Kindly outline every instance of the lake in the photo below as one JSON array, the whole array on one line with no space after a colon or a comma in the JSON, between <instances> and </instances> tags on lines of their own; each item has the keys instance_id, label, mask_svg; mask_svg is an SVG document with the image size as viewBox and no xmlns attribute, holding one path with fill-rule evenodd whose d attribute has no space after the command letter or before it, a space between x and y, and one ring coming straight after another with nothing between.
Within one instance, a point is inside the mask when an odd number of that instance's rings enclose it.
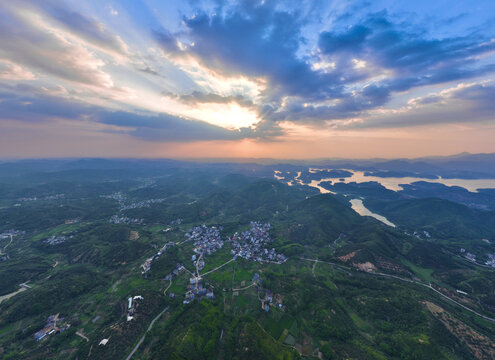
<instances>
[{"instance_id":1,"label":"lake","mask_svg":"<svg viewBox=\"0 0 495 360\"><path fill-rule=\"evenodd\" d=\"M462 187L472 192L477 192L478 189L495 189L495 179L443 179L445 178L432 179L417 177L388 177L386 178L374 176L364 176L365 172L343 169L353 173L351 177L344 178L343 183L349 183L353 182L360 183L374 181L379 183L387 189L395 191L403 190L400 184L410 184L415 182L422 181L433 183L440 183L449 186L457 186ZM317 182L325 181L336 182L342 182L332 178L327 178ZM309 169L313 171L318 169Z\"/></svg>"},{"instance_id":2,"label":"lake","mask_svg":"<svg viewBox=\"0 0 495 360\"><path fill-rule=\"evenodd\" d=\"M342 179L326 178L319 180L313 180L308 185L319 189L321 193L334 193L325 189L319 185L321 182L342 183L350 183L377 182L389 190L398 191L403 190L401 184L410 184L416 182L423 181L433 183L440 183L449 186L457 186L462 187L471 192L477 192L478 189L495 189L495 179L443 179L445 178L432 179L417 177L388 177L386 178L374 176L364 176L365 172L346 169L341 169L351 172L352 176ZM284 178L280 176L281 172L276 170L273 176L279 180L283 180ZM309 168L309 172L315 173L318 170L332 170L330 169L323 169ZM298 175L294 181L302 184L300 178L301 172L298 172ZM291 180L288 185L294 185Z\"/></svg>"},{"instance_id":3,"label":"lake","mask_svg":"<svg viewBox=\"0 0 495 360\"><path fill-rule=\"evenodd\" d=\"M480 189L495 189L495 179L443 179L445 178L432 179L417 177L389 177L365 176L365 172L346 169L341 169L351 172L352 176L343 179L327 178L319 180L313 180L307 185L318 189L322 194L326 193L337 194L320 186L321 182L342 183L352 183L375 182L379 183L386 188L393 191L398 191L403 190L401 184L410 184L415 182L422 181L433 183L440 183L449 186L457 186L462 187L471 192L476 192ZM375 213L366 208L361 199L352 199L350 202L353 209L359 214L363 216L371 216L389 226L394 227L396 226L383 216ZM288 185L292 186L294 182L304 185L300 179L301 172L297 172L297 176L293 180L288 182ZM274 177L280 180L285 180L280 175L281 171L274 171ZM314 173L319 170L330 170L332 169L310 168L307 171Z\"/></svg>"},{"instance_id":4,"label":"lake","mask_svg":"<svg viewBox=\"0 0 495 360\"><path fill-rule=\"evenodd\" d=\"M362 216L370 216L378 220L387 225L392 227L396 227L395 225L386 218L384 216L374 213L365 207L361 199L352 199L350 201L352 209Z\"/></svg>"}]
</instances>

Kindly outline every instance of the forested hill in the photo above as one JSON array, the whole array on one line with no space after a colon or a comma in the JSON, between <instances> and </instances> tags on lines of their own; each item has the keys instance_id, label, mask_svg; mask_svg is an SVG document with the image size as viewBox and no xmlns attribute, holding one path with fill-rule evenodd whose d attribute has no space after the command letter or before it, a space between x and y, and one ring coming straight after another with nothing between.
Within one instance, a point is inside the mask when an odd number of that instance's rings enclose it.
<instances>
[{"instance_id":1,"label":"forested hill","mask_svg":"<svg viewBox=\"0 0 495 360\"><path fill-rule=\"evenodd\" d=\"M357 197L360 191L321 195L317 189L304 185L291 186L255 171L236 172L240 165L191 168L174 163L144 167L131 161L124 166L136 165L137 173L113 166L109 167L83 164L27 167L1 179L0 218L0 358L5 359L124 359L135 349L132 359L159 359L163 357L181 359L351 359L476 359L493 358L495 337L494 269L486 263L495 251L492 239L492 213L440 199L399 199L371 191L363 198L365 205L397 224L395 228L352 210L349 200Z\"/></svg>"}]
</instances>

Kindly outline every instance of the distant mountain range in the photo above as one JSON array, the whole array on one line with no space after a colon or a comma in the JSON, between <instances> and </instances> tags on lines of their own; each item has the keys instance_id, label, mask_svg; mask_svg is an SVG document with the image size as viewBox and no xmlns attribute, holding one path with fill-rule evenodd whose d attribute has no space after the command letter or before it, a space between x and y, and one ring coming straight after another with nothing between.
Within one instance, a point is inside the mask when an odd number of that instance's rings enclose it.
<instances>
[{"instance_id":1,"label":"distant mountain range","mask_svg":"<svg viewBox=\"0 0 495 360\"><path fill-rule=\"evenodd\" d=\"M394 176L415 176L428 178L435 177L468 179L495 178L495 154L476 154L462 153L457 155L438 157L427 157L411 159L328 159L302 160L250 159L189 159L185 160L165 159L121 159L87 158L6 160L0 163L0 176L10 176L27 172L42 171L56 171L89 169L94 170L102 169L106 170L147 171L160 171L164 169L176 167L185 168L215 167L219 169L231 169L239 173L272 176L274 169L285 171L293 171L305 167L323 167L337 169L346 169L376 172L375 176L386 177L386 171L393 172Z\"/></svg>"}]
</instances>

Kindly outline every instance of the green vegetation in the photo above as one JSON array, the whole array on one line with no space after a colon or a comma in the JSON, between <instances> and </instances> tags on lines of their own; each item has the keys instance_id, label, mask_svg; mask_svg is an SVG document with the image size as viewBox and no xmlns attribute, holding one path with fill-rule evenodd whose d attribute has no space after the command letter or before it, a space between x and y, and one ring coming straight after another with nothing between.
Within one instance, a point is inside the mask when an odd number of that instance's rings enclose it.
<instances>
[{"instance_id":1,"label":"green vegetation","mask_svg":"<svg viewBox=\"0 0 495 360\"><path fill-rule=\"evenodd\" d=\"M439 199L398 200L387 197L366 199L366 205L400 225L394 230L371 218L361 217L352 210L344 196L315 195L314 189L300 186L290 187L275 181L253 177L260 168L246 176L230 173L232 168L192 169L170 165L159 171L156 167L144 168L136 164L137 169L70 169L2 176L1 232L11 229L26 231L5 248L6 259L0 262L0 296L17 291L20 284L28 281L29 288L0 303L0 359L124 359L146 333L133 359L371 359L472 359L494 355L495 324L459 307L423 285L431 283L445 295L488 317L495 317L494 270L466 261L455 250L462 246L476 254L493 251L493 246L477 238L492 235L491 213L468 209ZM214 290L215 298L183 303L191 275L196 270L191 261L194 244L183 236L190 227L203 224L223 227L223 239L246 229L253 220L271 222L271 247L289 257L284 263L264 263L238 258L221 267L233 258L231 242L226 241L222 249L204 256L203 283ZM37 343L33 335L43 327L48 316L56 314L72 325L64 332L50 335ZM141 265L166 245L173 244L161 255L153 259L150 270L143 276ZM128 298L139 295L144 299L135 301L133 319L128 322ZM267 291L274 297L268 312L260 307ZM188 269L165 281L180 262ZM112 215L129 219L117 224L108 222ZM431 232L431 238L413 236L412 231ZM262 278L261 285L251 283L256 272ZM61 237L60 242L49 243L50 237ZM9 243L9 239L0 241L0 250ZM153 329L146 331L154 318ZM106 345L98 344L108 338Z\"/></svg>"},{"instance_id":2,"label":"green vegetation","mask_svg":"<svg viewBox=\"0 0 495 360\"><path fill-rule=\"evenodd\" d=\"M484 211L468 208L467 206L449 201L435 198L428 199L419 199L403 200L383 202L372 200L367 200L366 205L384 215L392 221L401 224L407 228L414 230L425 230L431 233L431 235L441 239L454 239L459 238L470 239L495 238L495 211Z\"/></svg>"}]
</instances>

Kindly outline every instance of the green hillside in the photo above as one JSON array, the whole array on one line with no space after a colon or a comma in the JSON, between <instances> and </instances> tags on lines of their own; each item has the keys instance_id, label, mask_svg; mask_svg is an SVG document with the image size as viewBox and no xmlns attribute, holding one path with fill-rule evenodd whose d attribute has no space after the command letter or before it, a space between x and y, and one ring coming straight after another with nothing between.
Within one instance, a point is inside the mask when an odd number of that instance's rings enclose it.
<instances>
[{"instance_id":1,"label":"green hillside","mask_svg":"<svg viewBox=\"0 0 495 360\"><path fill-rule=\"evenodd\" d=\"M451 238L447 230L479 237L490 230L490 214L438 199L408 200L382 202L366 199L366 205L399 224L393 229L373 218L360 216L350 207L346 196L316 195L314 189L297 186L291 187L276 181L220 171L168 169L159 176L154 173L133 182L113 171L93 175L94 188L88 185L86 179L63 186L64 196L53 197L57 186L11 183L17 192L4 198L2 231L21 230L0 240L4 260L0 261L0 292L10 297L0 300L0 354L3 359L124 359L138 345L132 359L348 359L463 359L490 358L494 351L495 323L486 319L495 317L493 294L495 279L493 270L468 260L455 251L462 245L480 256L492 248L484 241L472 251L460 237ZM201 254L205 268L195 270L199 260L192 260L197 244L187 238L199 226L203 229L219 229L222 247ZM239 253L232 238L266 222L270 224L267 241L254 231L247 238L265 242L261 253L254 256ZM64 332L51 334L39 342L33 335L44 327L48 316L56 314L61 318L59 326L71 324ZM202 276L202 285L214 292L214 297L185 301L191 289L190 280L197 271ZM135 302L132 319L128 320L128 298L136 296L144 298ZM427 230L433 235L427 239L416 236L411 232ZM263 260L265 250L284 257ZM35 200L18 200L24 189ZM152 259L149 271L144 272L146 260ZM180 264L185 267L174 274Z\"/></svg>"},{"instance_id":2,"label":"green hillside","mask_svg":"<svg viewBox=\"0 0 495 360\"><path fill-rule=\"evenodd\" d=\"M441 199L433 198L427 199L413 199L383 202L374 200L367 200L366 205L384 215L392 221L396 223L412 229L425 230L430 232L439 238L458 238L462 237L471 239L486 238L495 238L495 211L483 211L470 208L464 205Z\"/></svg>"}]
</instances>

